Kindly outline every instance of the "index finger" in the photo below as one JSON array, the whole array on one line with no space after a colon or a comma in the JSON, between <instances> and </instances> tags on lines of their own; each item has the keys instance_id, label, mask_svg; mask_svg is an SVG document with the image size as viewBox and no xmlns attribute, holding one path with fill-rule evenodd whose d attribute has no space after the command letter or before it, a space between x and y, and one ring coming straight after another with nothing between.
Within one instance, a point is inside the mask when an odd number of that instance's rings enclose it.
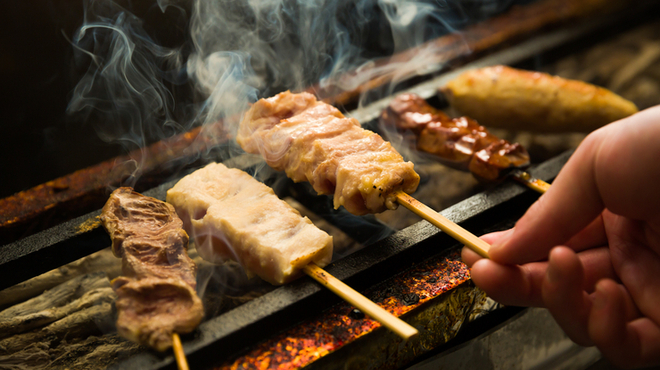
<instances>
[{"instance_id":1,"label":"index finger","mask_svg":"<svg viewBox=\"0 0 660 370\"><path fill-rule=\"evenodd\" d=\"M604 205L599 195L598 190L594 177L594 158L603 140L601 134L592 134L581 144L560 172L548 191L539 198L518 221L512 232L492 245L489 252L490 258L497 262L507 264L522 264L547 258L549 252L552 247L563 244L578 232L589 224L602 212Z\"/></svg>"},{"instance_id":2,"label":"index finger","mask_svg":"<svg viewBox=\"0 0 660 370\"><path fill-rule=\"evenodd\" d=\"M590 134L581 144L560 172L550 188L526 213L518 222L512 235L492 246L489 257L500 263L524 263L545 258L552 247L563 244L594 220L606 208L613 213L632 219L649 221L657 217L660 206L660 199L656 196L660 175L657 164L660 153L660 106L656 106L606 126Z\"/></svg>"}]
</instances>

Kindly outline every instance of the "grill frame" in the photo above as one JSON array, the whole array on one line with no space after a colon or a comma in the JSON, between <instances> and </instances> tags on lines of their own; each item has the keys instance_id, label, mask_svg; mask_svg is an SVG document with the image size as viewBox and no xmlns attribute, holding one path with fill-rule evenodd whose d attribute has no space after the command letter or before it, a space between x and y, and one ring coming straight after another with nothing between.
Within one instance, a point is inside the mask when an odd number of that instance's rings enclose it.
<instances>
[{"instance_id":1,"label":"grill frame","mask_svg":"<svg viewBox=\"0 0 660 370\"><path fill-rule=\"evenodd\" d=\"M303 278L202 324L197 332L184 338L184 346L192 366L201 368L211 366L222 358L234 357L236 352L257 343L263 335L271 335L296 324L301 317L306 317L330 305L338 303L339 299L309 279ZM96 221L100 209L23 239L0 247L0 289L6 288L38 274L98 251L110 244L110 239ZM360 290L367 289L399 272L404 271L417 262L458 247L456 242L423 220L327 267L329 272ZM539 196L515 183L505 183L469 198L440 213L478 235L509 226ZM493 54L467 66L471 68L482 65L531 63L535 54L552 51L560 45L566 46L576 39L603 29L617 18L611 17L604 20L547 34L516 47ZM156 369L175 368L173 356L144 352L117 364L112 368L152 368ZM567 152L538 166L530 171L536 177L548 181L554 178L571 154ZM435 88L461 71L457 70L411 88L426 99L435 93ZM351 113L362 122L372 120L389 101L389 97ZM491 326L499 325L521 311L514 309L490 314L485 318ZM175 179L143 193L164 200L166 190L173 186ZM334 352L309 367L322 368L334 360ZM442 351L456 345L471 334L466 334L461 338L456 338L435 352ZM483 332L483 328L475 331L475 335ZM270 328L265 334L263 327ZM614 33L621 30L609 30Z\"/></svg>"},{"instance_id":2,"label":"grill frame","mask_svg":"<svg viewBox=\"0 0 660 370\"><path fill-rule=\"evenodd\" d=\"M284 330L332 305L339 303L341 299L308 278L303 277L201 324L196 332L184 338L184 349L192 367L206 368L216 365L268 337ZM359 291L364 291L405 270L417 263L460 246L456 241L427 222L420 221L327 266L327 271ZM505 182L495 187L475 195L441 212L442 215L466 228L477 235L510 227L540 195L514 182ZM143 352L117 364L111 368L175 369L175 361L172 355L159 355L153 352ZM530 171L533 176L548 181L552 180L571 155L569 151L539 165ZM519 311L514 310L504 314L500 314L492 325L497 325ZM164 197L165 185L145 193L151 196ZM330 357L322 361L334 361ZM371 333L366 336L379 334Z\"/></svg>"}]
</instances>

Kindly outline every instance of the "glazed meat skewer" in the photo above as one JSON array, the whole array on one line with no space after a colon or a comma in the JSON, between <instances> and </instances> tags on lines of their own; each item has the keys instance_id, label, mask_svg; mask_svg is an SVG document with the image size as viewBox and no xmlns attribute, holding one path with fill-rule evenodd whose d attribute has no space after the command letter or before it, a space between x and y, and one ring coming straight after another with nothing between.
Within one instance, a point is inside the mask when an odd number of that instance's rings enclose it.
<instances>
[{"instance_id":1,"label":"glazed meat skewer","mask_svg":"<svg viewBox=\"0 0 660 370\"><path fill-rule=\"evenodd\" d=\"M350 212L357 215L382 212L387 209L396 209L400 203L474 250L482 256L487 257L490 245L406 194L415 191L419 183L419 176L413 169L413 163L403 161L402 156L388 143L375 133L363 129L356 119L346 117L334 107L319 101L309 93L293 94L287 91L267 99L260 99L245 113L238 130L237 141L246 152L260 154L271 167L285 171L288 177L297 182L308 181L319 194L334 194L335 209L342 205Z\"/></svg>"},{"instance_id":2,"label":"glazed meat skewer","mask_svg":"<svg viewBox=\"0 0 660 370\"><path fill-rule=\"evenodd\" d=\"M481 182L497 182L510 175L520 182L541 193L547 190L549 184L533 178L521 169L526 167L530 164L528 152L518 143L512 144L495 136L474 120L467 117L451 118L441 111L433 107L416 94L409 93L396 96L379 117L379 125L388 128L394 128L402 134L411 133L412 139L417 150L433 155L437 160L451 167L470 172Z\"/></svg>"},{"instance_id":3,"label":"glazed meat skewer","mask_svg":"<svg viewBox=\"0 0 660 370\"><path fill-rule=\"evenodd\" d=\"M132 341L146 345L163 352L174 345L177 358L180 368L187 368L178 333L189 333L198 326L204 315L202 303L196 292L196 266L187 253L188 235L182 228L182 222L171 205L156 199L142 195L129 188L118 188L112 194L102 210L100 220L112 239L112 249L115 256L122 258L123 276L117 278L112 281L112 286L118 297L116 304L118 312L117 328L120 335Z\"/></svg>"}]
</instances>

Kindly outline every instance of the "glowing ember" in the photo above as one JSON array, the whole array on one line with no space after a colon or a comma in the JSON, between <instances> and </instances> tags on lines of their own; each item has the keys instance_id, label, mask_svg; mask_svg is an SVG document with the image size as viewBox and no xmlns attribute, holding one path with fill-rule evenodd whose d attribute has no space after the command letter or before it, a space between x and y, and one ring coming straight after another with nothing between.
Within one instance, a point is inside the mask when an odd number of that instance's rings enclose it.
<instances>
[{"instance_id":1,"label":"glowing ember","mask_svg":"<svg viewBox=\"0 0 660 370\"><path fill-rule=\"evenodd\" d=\"M254 348L246 354L232 362L227 363L216 369L293 369L302 367L334 351L381 326L381 325L347 303L340 303L317 316ZM457 251L448 255L433 258L412 268L364 294L395 316L400 316L412 310L469 280L469 270L461 261Z\"/></svg>"}]
</instances>

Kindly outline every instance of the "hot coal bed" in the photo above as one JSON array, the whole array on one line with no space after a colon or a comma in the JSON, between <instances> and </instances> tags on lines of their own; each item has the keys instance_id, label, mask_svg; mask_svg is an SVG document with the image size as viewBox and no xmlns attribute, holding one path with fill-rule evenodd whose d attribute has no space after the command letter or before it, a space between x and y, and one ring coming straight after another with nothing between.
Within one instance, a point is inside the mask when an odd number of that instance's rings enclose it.
<instances>
[{"instance_id":1,"label":"hot coal bed","mask_svg":"<svg viewBox=\"0 0 660 370\"><path fill-rule=\"evenodd\" d=\"M426 222L411 216L403 209L362 220L340 217L328 207L327 198L313 196L306 187L275 176L266 178L281 196L342 236L346 255L329 265L326 270L420 329L420 335L406 343L306 277L278 289L243 277L239 267L231 265L220 268L202 265L199 273L210 275L205 296L208 317L195 332L182 339L192 368L372 368L395 369L428 362L437 356L452 352L524 314L524 309L496 305L469 281L469 271L460 263L458 243ZM7 310L0 313L4 330L0 342L3 359L34 367L75 368L78 360L110 362L97 364L99 368L175 368L173 357L131 344L113 334L113 306L107 295L107 275L118 274L120 260L102 255L111 241L98 222L96 210L1 247L0 305ZM643 108L657 103L660 75L652 57L660 39L660 30L653 23L638 25L639 13L633 12L625 22L619 22L622 16L597 17L592 22L544 33L523 43L489 52L463 66L468 67L500 63L521 66L534 66L539 57L546 71L611 86ZM510 181L485 189L467 174L443 168L435 163L424 162L417 167L424 180L417 197L476 235L511 227L538 195ZM526 143L537 160L530 173L550 182L564 165L580 135L570 134L541 137L519 132L516 138ZM404 89L417 92L441 108L449 108L434 92L452 73L442 70L438 75L420 82L414 80ZM3 302L27 300L19 295L34 289L49 291L61 301L57 308L41 307L39 301L31 301L32 310ZM378 129L373 120L387 99L376 101L350 113L372 129ZM161 200L176 179L143 192ZM37 275L44 273L63 285L43 287ZM593 66L594 60L607 53L619 59ZM47 348L69 343L70 347L61 350L54 359ZM607 41L590 49L595 33ZM615 66L628 68L626 74L613 74ZM67 264L98 251L82 263ZM615 50L646 50L623 55ZM28 319L20 315L27 311L39 314ZM447 197L433 200L433 194L441 192ZM246 167L252 171L261 171L259 164ZM611 29L626 22L629 29ZM36 308L49 308L48 316ZM648 82L656 78L655 88ZM72 309L71 301L81 306Z\"/></svg>"}]
</instances>

